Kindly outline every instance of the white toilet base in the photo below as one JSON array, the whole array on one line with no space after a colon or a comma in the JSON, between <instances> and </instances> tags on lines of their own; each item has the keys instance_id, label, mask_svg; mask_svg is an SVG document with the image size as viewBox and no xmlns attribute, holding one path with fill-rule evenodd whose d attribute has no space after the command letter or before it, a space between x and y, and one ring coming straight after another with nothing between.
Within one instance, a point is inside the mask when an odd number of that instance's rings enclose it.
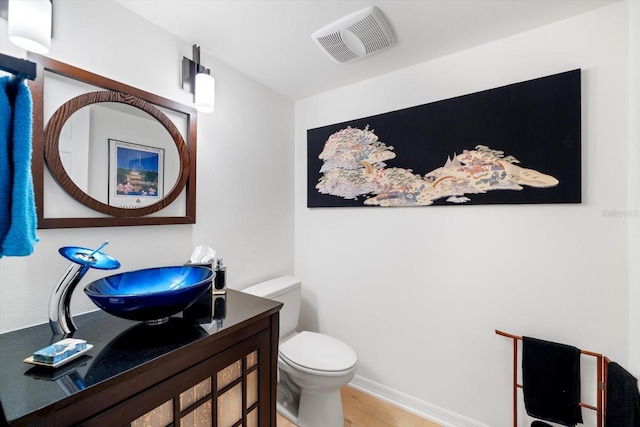
<instances>
[{"instance_id":1,"label":"white toilet base","mask_svg":"<svg viewBox=\"0 0 640 427\"><path fill-rule=\"evenodd\" d=\"M340 390L338 389L326 392L315 390L304 390L303 388L300 397L298 416L298 425L301 427L344 427L344 418Z\"/></svg>"},{"instance_id":2,"label":"white toilet base","mask_svg":"<svg viewBox=\"0 0 640 427\"><path fill-rule=\"evenodd\" d=\"M278 413L293 423L300 427L344 427L343 411L340 392L335 392L316 394L318 393L303 392L300 398L299 405L289 403L285 402L277 401L276 408Z\"/></svg>"},{"instance_id":3,"label":"white toilet base","mask_svg":"<svg viewBox=\"0 0 640 427\"><path fill-rule=\"evenodd\" d=\"M291 390L287 385L280 381L277 386L277 395L276 408L277 412L293 423L298 425L299 395Z\"/></svg>"},{"instance_id":4,"label":"white toilet base","mask_svg":"<svg viewBox=\"0 0 640 427\"><path fill-rule=\"evenodd\" d=\"M339 388L330 390L307 390L303 389L299 392L292 390L291 385L298 390L296 386L292 384L288 374L285 372L280 371L280 381L277 387L277 401L276 408L279 413L293 423L300 427L344 427L343 409L341 398L341 393Z\"/></svg>"},{"instance_id":5,"label":"white toilet base","mask_svg":"<svg viewBox=\"0 0 640 427\"><path fill-rule=\"evenodd\" d=\"M297 408L289 406L283 406L280 402L276 402L276 409L278 413L291 422L297 425L298 425L298 421L297 412L292 411L292 409L296 409L297 411Z\"/></svg>"}]
</instances>

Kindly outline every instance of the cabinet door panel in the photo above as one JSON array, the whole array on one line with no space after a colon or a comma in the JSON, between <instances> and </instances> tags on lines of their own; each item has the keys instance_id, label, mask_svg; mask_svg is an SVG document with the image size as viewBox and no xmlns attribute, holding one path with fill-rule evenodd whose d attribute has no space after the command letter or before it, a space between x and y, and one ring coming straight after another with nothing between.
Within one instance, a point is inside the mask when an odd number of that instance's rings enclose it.
<instances>
[{"instance_id":1,"label":"cabinet door panel","mask_svg":"<svg viewBox=\"0 0 640 427\"><path fill-rule=\"evenodd\" d=\"M165 427L170 425L173 421L174 412L173 407L173 399L167 401L163 404L148 412L142 416L131 422L131 427Z\"/></svg>"},{"instance_id":2,"label":"cabinet door panel","mask_svg":"<svg viewBox=\"0 0 640 427\"><path fill-rule=\"evenodd\" d=\"M180 420L180 427L209 427L213 425L213 418L211 400L205 402L194 410L183 416Z\"/></svg>"},{"instance_id":3,"label":"cabinet door panel","mask_svg":"<svg viewBox=\"0 0 640 427\"><path fill-rule=\"evenodd\" d=\"M211 426L230 427L242 420L248 425L258 425L258 419L269 420L272 409L268 392L258 391L261 386L270 390L271 352L270 330L265 330L227 349L180 373L161 382L87 421L82 425L89 426L109 426L154 427L164 427L168 425L190 427Z\"/></svg>"},{"instance_id":4,"label":"cabinet door panel","mask_svg":"<svg viewBox=\"0 0 640 427\"><path fill-rule=\"evenodd\" d=\"M238 421L242 419L243 413L243 405L242 384L238 383L233 387L221 394L217 398L217 407L218 411L217 422L217 427L233 427Z\"/></svg>"},{"instance_id":5,"label":"cabinet door panel","mask_svg":"<svg viewBox=\"0 0 640 427\"><path fill-rule=\"evenodd\" d=\"M205 380L183 392L180 395L180 411L184 411L200 400L212 393L212 382L211 378L206 378Z\"/></svg>"}]
</instances>

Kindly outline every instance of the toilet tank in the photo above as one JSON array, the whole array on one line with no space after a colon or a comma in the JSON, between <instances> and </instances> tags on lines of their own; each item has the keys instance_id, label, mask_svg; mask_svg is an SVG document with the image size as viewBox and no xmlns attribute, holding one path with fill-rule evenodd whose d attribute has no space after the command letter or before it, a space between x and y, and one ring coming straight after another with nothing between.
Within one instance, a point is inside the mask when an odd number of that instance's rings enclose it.
<instances>
[{"instance_id":1,"label":"toilet tank","mask_svg":"<svg viewBox=\"0 0 640 427\"><path fill-rule=\"evenodd\" d=\"M284 303L280 313L280 338L285 337L293 333L297 327L299 314L301 294L301 284L300 280L292 276L283 276L251 286L242 290L242 292Z\"/></svg>"}]
</instances>

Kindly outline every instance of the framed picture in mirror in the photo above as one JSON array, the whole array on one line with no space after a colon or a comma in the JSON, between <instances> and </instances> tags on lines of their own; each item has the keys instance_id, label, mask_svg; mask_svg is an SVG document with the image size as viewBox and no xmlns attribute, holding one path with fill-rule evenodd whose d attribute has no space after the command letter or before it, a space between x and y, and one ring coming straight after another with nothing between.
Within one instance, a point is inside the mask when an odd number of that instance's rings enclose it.
<instances>
[{"instance_id":1,"label":"framed picture in mirror","mask_svg":"<svg viewBox=\"0 0 640 427\"><path fill-rule=\"evenodd\" d=\"M123 208L136 209L155 203L164 197L164 149L160 148L111 139L109 139L109 205Z\"/></svg>"}]
</instances>

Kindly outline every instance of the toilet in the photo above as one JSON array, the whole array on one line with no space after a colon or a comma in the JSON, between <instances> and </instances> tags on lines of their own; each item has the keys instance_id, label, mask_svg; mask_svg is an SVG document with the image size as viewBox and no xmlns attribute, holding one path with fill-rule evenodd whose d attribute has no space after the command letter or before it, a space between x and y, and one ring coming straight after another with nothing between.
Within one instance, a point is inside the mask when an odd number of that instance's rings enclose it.
<instances>
[{"instance_id":1,"label":"toilet","mask_svg":"<svg viewBox=\"0 0 640 427\"><path fill-rule=\"evenodd\" d=\"M344 418L340 392L340 388L348 383L354 377L357 363L357 356L349 346L337 339L323 334L307 331L297 332L301 293L301 282L293 276L284 276L246 288L242 292L282 302L283 306L280 312L280 333L278 367L277 410L281 415L300 427L344 427Z\"/></svg>"}]
</instances>

